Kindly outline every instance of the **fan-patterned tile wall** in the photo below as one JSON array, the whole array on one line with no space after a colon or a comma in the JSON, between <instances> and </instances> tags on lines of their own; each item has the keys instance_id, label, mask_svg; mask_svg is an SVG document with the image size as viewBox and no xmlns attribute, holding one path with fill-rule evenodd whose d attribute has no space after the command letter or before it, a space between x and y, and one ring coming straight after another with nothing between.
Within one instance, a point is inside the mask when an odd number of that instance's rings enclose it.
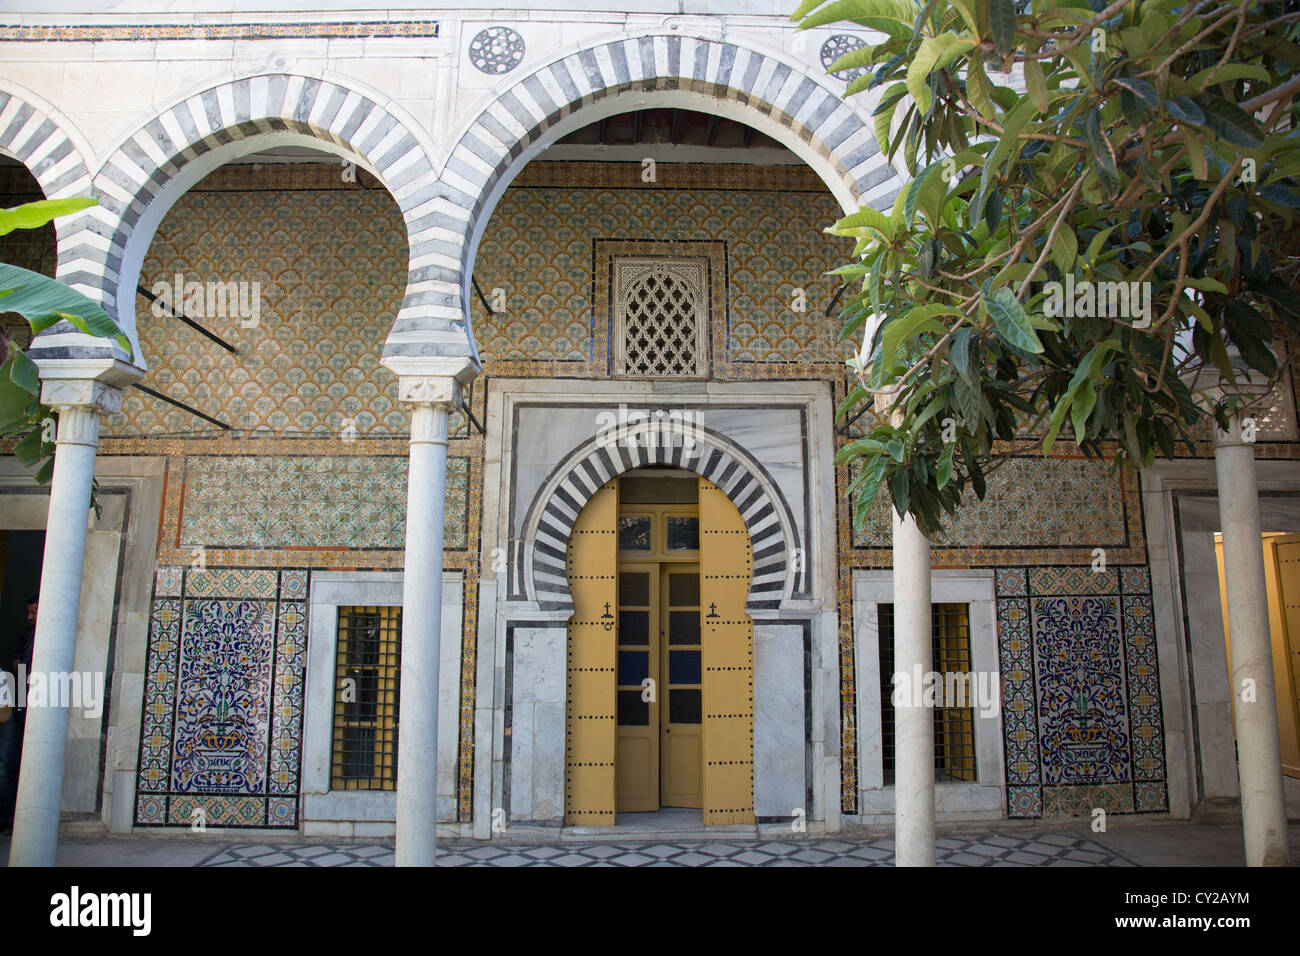
<instances>
[{"instance_id":1,"label":"fan-patterned tile wall","mask_svg":"<svg viewBox=\"0 0 1300 956\"><path fill-rule=\"evenodd\" d=\"M851 248L822 232L843 214L835 200L807 167L695 166L658 163L653 182L645 182L640 163L536 163L525 167L495 209L478 252L474 275L495 313L479 307L475 314L475 334L489 374L576 374L606 378L609 367L609 316L592 305L601 299L592 283L608 282L606 263L593 261L597 242L720 243L725 250L725 295L712 324L712 376L721 379L775 377L838 369L849 352L835 345L836 325L827 313L842 282L827 274Z\"/></svg>"}]
</instances>

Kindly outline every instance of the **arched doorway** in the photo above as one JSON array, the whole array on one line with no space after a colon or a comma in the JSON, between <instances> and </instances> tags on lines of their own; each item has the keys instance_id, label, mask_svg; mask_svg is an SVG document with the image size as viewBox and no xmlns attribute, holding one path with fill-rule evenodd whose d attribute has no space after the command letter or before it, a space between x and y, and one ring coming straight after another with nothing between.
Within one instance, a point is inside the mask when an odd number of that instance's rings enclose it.
<instances>
[{"instance_id":1,"label":"arched doorway","mask_svg":"<svg viewBox=\"0 0 1300 956\"><path fill-rule=\"evenodd\" d=\"M569 537L565 564L576 609L567 626L565 822L570 825L612 825L619 813L656 811L663 807L699 808L705 825L753 824L753 622L744 610L753 573L752 543L741 513L718 485L685 470L648 468L626 473L599 488L580 514Z\"/></svg>"}]
</instances>

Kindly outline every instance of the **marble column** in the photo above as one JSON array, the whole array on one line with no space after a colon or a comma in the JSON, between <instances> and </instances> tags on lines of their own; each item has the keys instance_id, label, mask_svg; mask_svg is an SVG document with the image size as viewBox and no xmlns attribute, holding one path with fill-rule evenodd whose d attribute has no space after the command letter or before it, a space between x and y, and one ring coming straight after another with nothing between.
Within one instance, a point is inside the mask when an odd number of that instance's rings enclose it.
<instances>
[{"instance_id":1,"label":"marble column","mask_svg":"<svg viewBox=\"0 0 1300 956\"><path fill-rule=\"evenodd\" d=\"M123 391L99 381L84 379L56 379L43 382L42 401L58 410L59 416L39 593L39 606L32 671L47 674L67 673L73 670L94 468L101 414L120 411ZM26 715L22 759L9 864L13 866L53 866L57 844L69 716L68 701L50 701L48 706L29 706Z\"/></svg>"},{"instance_id":2,"label":"marble column","mask_svg":"<svg viewBox=\"0 0 1300 956\"><path fill-rule=\"evenodd\" d=\"M894 661L895 675L905 681L895 705L895 822L896 866L934 866L936 857L935 812L934 711L921 694L924 676L933 671L930 542L910 515L903 519L893 512Z\"/></svg>"},{"instance_id":3,"label":"marble column","mask_svg":"<svg viewBox=\"0 0 1300 956\"><path fill-rule=\"evenodd\" d=\"M1243 440L1240 420L1233 421L1229 432L1216 431L1215 457L1226 586L1233 704L1246 860L1248 866L1288 866L1289 860L1286 807L1283 786L1266 581L1253 444Z\"/></svg>"},{"instance_id":4,"label":"marble column","mask_svg":"<svg viewBox=\"0 0 1300 956\"><path fill-rule=\"evenodd\" d=\"M936 865L934 739L934 710L922 694L924 676L933 671L931 588L931 544L910 515L901 518L891 507L893 521L894 661L894 679L905 682L900 686L895 682L895 819L896 866L916 867ZM886 392L877 397L877 410L888 408L893 396ZM902 410L892 408L889 413L896 427L902 425Z\"/></svg>"},{"instance_id":5,"label":"marble column","mask_svg":"<svg viewBox=\"0 0 1300 956\"><path fill-rule=\"evenodd\" d=\"M399 380L399 399L411 406L411 421L405 551L397 777L396 846L395 862L399 866L432 866L434 862L437 801L437 728L446 469L449 412L460 401L460 386L454 378L404 375Z\"/></svg>"}]
</instances>

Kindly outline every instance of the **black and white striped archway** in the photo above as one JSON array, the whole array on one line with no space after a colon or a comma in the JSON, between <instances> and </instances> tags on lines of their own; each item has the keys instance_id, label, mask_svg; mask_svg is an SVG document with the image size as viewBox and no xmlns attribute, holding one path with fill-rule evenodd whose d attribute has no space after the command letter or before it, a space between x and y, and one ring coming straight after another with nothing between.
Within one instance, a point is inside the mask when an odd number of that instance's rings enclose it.
<instances>
[{"instance_id":1,"label":"black and white striped archway","mask_svg":"<svg viewBox=\"0 0 1300 956\"><path fill-rule=\"evenodd\" d=\"M441 174L449 207L446 215L461 228L449 241L458 244L459 300L463 309L470 301L473 264L480 239L495 206L514 176L546 147L577 128L618 112L662 106L686 108L733 118L780 141L808 163L848 212L864 204L887 209L903 183L879 148L870 124L870 97L856 98L852 105L842 100L842 84L826 76L808 76L807 66L733 42L676 34L654 34L619 39L579 49L558 57L499 93L464 129L451 150ZM384 357L420 354L418 339L394 335L385 346Z\"/></svg>"},{"instance_id":2,"label":"black and white striped archway","mask_svg":"<svg viewBox=\"0 0 1300 956\"><path fill-rule=\"evenodd\" d=\"M21 161L36 180L47 200L91 195L92 180L87 164L89 145L80 141L70 125L53 109L32 94L0 82L0 150ZM90 224L89 211L60 217L54 220L58 254L57 277L81 291L98 299L100 295L100 284L81 282L80 263L94 255L93 248L97 238ZM55 329L39 338L43 343L55 341ZM80 357L66 351L60 357ZM84 338L74 331L74 337Z\"/></svg>"},{"instance_id":3,"label":"black and white striped archway","mask_svg":"<svg viewBox=\"0 0 1300 956\"><path fill-rule=\"evenodd\" d=\"M653 440L647 441L644 426L625 425L593 437L576 448L551 472L534 497L525 521L521 574L525 596L546 609L573 610L565 564L569 536L579 514L597 490L613 478L632 469L664 464L696 473L717 485L734 503L744 519L752 541L754 567L747 607L752 610L775 609L801 587L805 562L798 560L801 545L791 509L777 486L759 462L732 440L705 428L664 421Z\"/></svg>"},{"instance_id":4,"label":"black and white striped archway","mask_svg":"<svg viewBox=\"0 0 1300 956\"><path fill-rule=\"evenodd\" d=\"M61 250L60 275L99 300L138 346L134 326L136 286L141 265L157 225L179 197L212 170L245 154L277 145L307 145L369 169L394 198L403 215L409 239L408 279L403 302L389 341L417 340L419 356L459 367L478 365L456 294L460 245L446 240L450 224L440 202L438 177L429 158L433 148L427 132L388 100L343 79L287 73L266 73L229 79L182 98L124 138L93 176L93 191L101 202L81 218L87 241L67 250L77 260L66 264ZM112 350L104 341L83 338L78 358L108 358ZM38 340L35 357L71 330L56 326Z\"/></svg>"}]
</instances>

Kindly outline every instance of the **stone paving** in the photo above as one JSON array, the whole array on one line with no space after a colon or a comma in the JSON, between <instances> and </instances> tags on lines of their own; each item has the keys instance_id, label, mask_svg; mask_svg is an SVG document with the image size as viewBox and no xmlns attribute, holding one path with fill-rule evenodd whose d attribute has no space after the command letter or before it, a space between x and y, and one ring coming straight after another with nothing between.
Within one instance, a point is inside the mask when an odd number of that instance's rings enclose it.
<instances>
[{"instance_id":1,"label":"stone paving","mask_svg":"<svg viewBox=\"0 0 1300 956\"><path fill-rule=\"evenodd\" d=\"M440 842L437 861L438 866L496 867L581 866L893 866L894 840L882 838L854 841L830 839L746 841L676 841L633 843L567 842L563 845L535 845L459 842ZM982 834L941 836L936 844L938 866L1136 866L1134 862L1086 838L1050 833L1018 835ZM288 866L324 867L343 866L393 866L394 858L392 845L339 845L243 844L230 846L203 860L199 865L235 867Z\"/></svg>"}]
</instances>

